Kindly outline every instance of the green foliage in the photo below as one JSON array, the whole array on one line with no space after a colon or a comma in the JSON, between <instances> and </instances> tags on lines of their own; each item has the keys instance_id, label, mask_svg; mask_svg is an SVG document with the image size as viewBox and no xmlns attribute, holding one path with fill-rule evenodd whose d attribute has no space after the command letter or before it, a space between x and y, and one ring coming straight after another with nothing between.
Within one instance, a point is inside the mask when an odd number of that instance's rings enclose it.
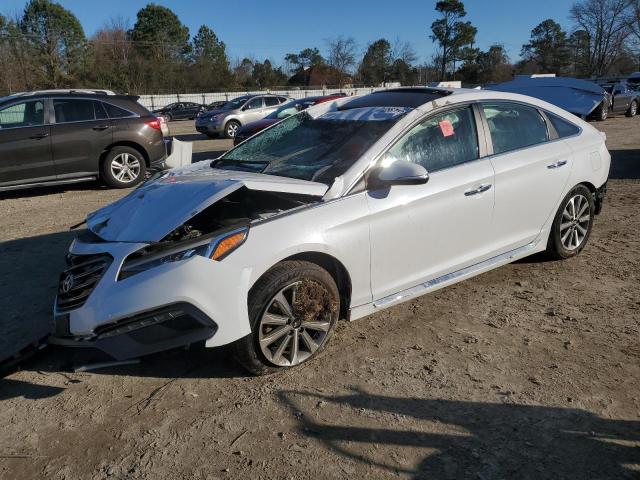
<instances>
[{"instance_id":1,"label":"green foliage","mask_svg":"<svg viewBox=\"0 0 640 480\"><path fill-rule=\"evenodd\" d=\"M138 43L141 47L155 52L162 51L163 53L169 50L179 54L186 54L189 50L189 31L187 27L183 25L176 14L168 8L151 3L137 12L137 20L130 34L133 41Z\"/></svg>"},{"instance_id":2,"label":"green foliage","mask_svg":"<svg viewBox=\"0 0 640 480\"><path fill-rule=\"evenodd\" d=\"M358 72L360 82L369 85L378 85L383 83L389 81L391 67L393 63L391 44L385 39L380 39L370 44L363 58Z\"/></svg>"},{"instance_id":3,"label":"green foliage","mask_svg":"<svg viewBox=\"0 0 640 480\"><path fill-rule=\"evenodd\" d=\"M75 15L58 4L47 0L31 0L26 6L20 24L20 29L23 34L26 46L33 57L32 64L35 74L44 85L52 87L57 86L73 86L81 74L85 62L86 46L86 39L81 25Z\"/></svg>"},{"instance_id":4,"label":"green foliage","mask_svg":"<svg viewBox=\"0 0 640 480\"><path fill-rule=\"evenodd\" d=\"M554 73L558 75L562 75L566 74L571 62L571 54L566 34L558 23L551 19L547 19L542 22L532 30L530 42L522 46L521 55L525 62L531 62L537 71L537 73Z\"/></svg>"},{"instance_id":5,"label":"green foliage","mask_svg":"<svg viewBox=\"0 0 640 480\"><path fill-rule=\"evenodd\" d=\"M291 65L294 72L296 73L304 70L310 67L324 64L325 62L318 48L306 48L297 53L289 53L285 55L285 61Z\"/></svg>"},{"instance_id":6,"label":"green foliage","mask_svg":"<svg viewBox=\"0 0 640 480\"><path fill-rule=\"evenodd\" d=\"M461 20L466 14L463 3L458 0L444 0L436 2L436 11L440 13L441 17L433 22L431 26L432 33L429 37L440 45L441 80L446 80L449 65L461 59L464 47L470 46L474 43L477 30L470 22L465 22Z\"/></svg>"}]
</instances>

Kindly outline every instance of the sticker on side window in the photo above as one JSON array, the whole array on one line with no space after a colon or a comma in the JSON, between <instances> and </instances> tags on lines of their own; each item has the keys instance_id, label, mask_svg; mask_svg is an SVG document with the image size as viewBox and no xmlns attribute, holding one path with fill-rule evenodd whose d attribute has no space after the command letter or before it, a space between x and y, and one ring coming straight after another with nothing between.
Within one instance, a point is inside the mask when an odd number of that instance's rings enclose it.
<instances>
[{"instance_id":1,"label":"sticker on side window","mask_svg":"<svg viewBox=\"0 0 640 480\"><path fill-rule=\"evenodd\" d=\"M444 137L454 136L454 130L452 124L449 120L443 120L439 122L440 129Z\"/></svg>"}]
</instances>

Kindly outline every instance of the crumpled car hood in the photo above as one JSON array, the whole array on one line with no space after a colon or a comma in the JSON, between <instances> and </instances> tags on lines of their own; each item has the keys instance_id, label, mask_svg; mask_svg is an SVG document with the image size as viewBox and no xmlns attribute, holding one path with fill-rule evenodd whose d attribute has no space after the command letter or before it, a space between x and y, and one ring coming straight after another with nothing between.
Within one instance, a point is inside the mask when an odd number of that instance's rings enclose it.
<instances>
[{"instance_id":1,"label":"crumpled car hood","mask_svg":"<svg viewBox=\"0 0 640 480\"><path fill-rule=\"evenodd\" d=\"M252 190L289 193L322 197L328 189L327 185L315 182L268 175L263 174L216 169L210 167L211 162L205 161L179 169L172 170L158 179L148 182L121 199L88 215L86 224L91 231L106 241L123 242L156 242L161 240L176 228L206 208L242 187Z\"/></svg>"}]
</instances>

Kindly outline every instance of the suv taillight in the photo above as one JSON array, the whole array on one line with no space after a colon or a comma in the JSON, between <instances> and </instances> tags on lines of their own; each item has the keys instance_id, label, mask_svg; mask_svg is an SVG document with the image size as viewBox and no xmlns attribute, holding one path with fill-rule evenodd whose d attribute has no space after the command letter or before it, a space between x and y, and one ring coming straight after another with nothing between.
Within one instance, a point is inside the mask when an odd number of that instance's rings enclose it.
<instances>
[{"instance_id":1,"label":"suv taillight","mask_svg":"<svg viewBox=\"0 0 640 480\"><path fill-rule=\"evenodd\" d=\"M157 118L154 119L145 121L145 124L150 127L157 130L161 130L161 120Z\"/></svg>"}]
</instances>

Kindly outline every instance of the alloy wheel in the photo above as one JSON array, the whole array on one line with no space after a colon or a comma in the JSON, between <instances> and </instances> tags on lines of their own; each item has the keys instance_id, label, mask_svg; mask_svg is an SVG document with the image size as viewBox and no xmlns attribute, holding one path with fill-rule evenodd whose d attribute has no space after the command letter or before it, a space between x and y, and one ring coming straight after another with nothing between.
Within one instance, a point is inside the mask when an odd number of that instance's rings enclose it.
<instances>
[{"instance_id":1,"label":"alloy wheel","mask_svg":"<svg viewBox=\"0 0 640 480\"><path fill-rule=\"evenodd\" d=\"M238 126L236 123L230 123L227 127L227 135L232 138L235 137L239 127Z\"/></svg>"},{"instance_id":2,"label":"alloy wheel","mask_svg":"<svg viewBox=\"0 0 640 480\"><path fill-rule=\"evenodd\" d=\"M576 250L584 241L588 232L591 219L589 200L583 195L579 194L572 197L565 206L560 225L560 237L563 247L570 251Z\"/></svg>"},{"instance_id":3,"label":"alloy wheel","mask_svg":"<svg viewBox=\"0 0 640 480\"><path fill-rule=\"evenodd\" d=\"M258 341L261 351L268 361L277 366L292 366L304 362L323 346L327 339L331 326L331 312L321 310L310 319L305 311L300 311L298 303L303 282L299 281L287 286L279 291L268 303L258 325ZM320 284L313 281L313 287L327 290Z\"/></svg>"},{"instance_id":4,"label":"alloy wheel","mask_svg":"<svg viewBox=\"0 0 640 480\"><path fill-rule=\"evenodd\" d=\"M117 180L123 183L130 183L135 181L140 174L141 167L138 159L129 153L124 152L114 157L110 166L113 177Z\"/></svg>"}]
</instances>

